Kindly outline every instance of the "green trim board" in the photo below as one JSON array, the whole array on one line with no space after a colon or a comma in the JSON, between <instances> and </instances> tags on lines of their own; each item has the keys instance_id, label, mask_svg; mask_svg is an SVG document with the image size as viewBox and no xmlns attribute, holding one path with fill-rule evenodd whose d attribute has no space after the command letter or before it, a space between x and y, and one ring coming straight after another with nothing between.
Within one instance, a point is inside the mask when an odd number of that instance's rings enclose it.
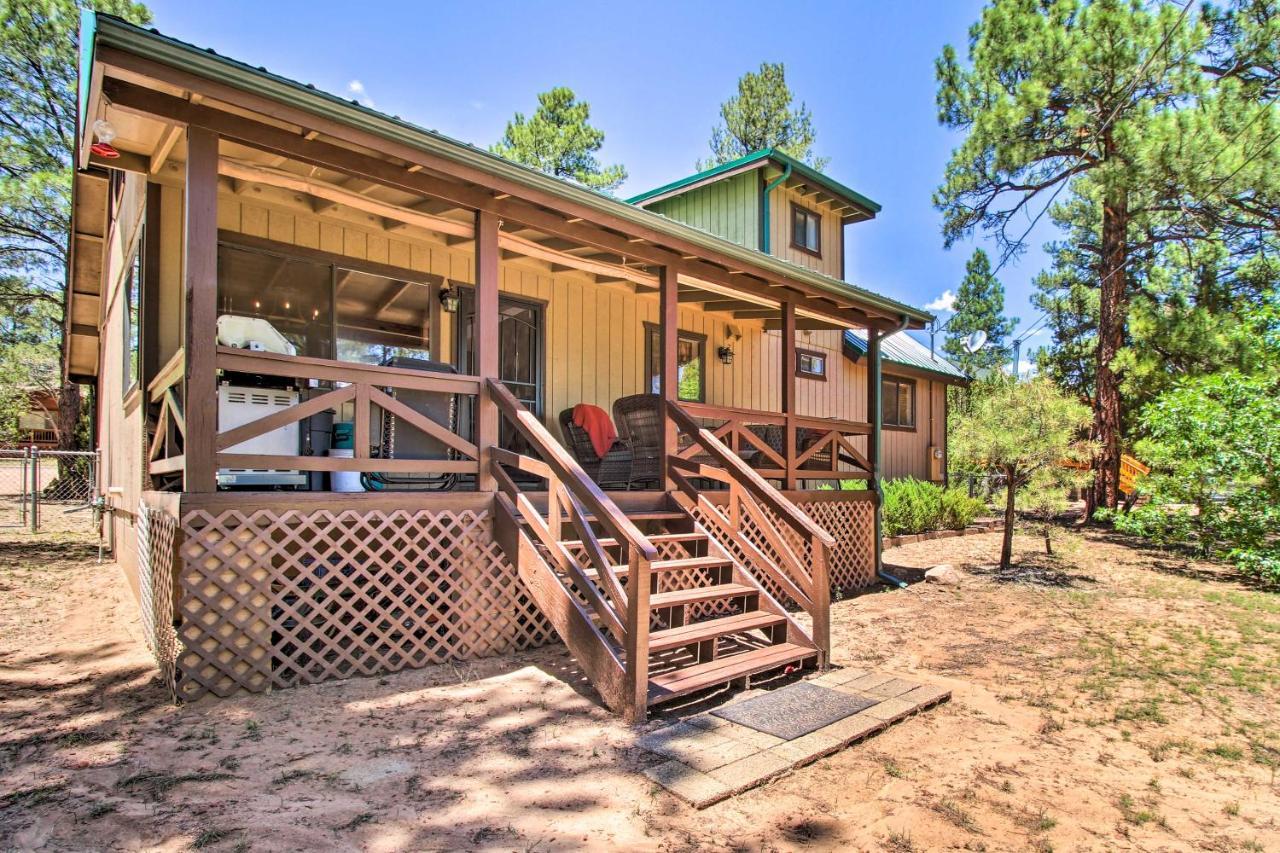
<instances>
[{"instance_id":1,"label":"green trim board","mask_svg":"<svg viewBox=\"0 0 1280 853\"><path fill-rule=\"evenodd\" d=\"M748 169L762 168L769 164L784 168L790 166L793 174L802 176L805 180L821 186L830 194L836 196L862 210L870 218L881 211L881 205L794 158L774 148L760 150L737 159L686 177L630 198L627 202L639 206L647 206L663 199L721 179L729 175Z\"/></svg>"},{"instance_id":2,"label":"green trim board","mask_svg":"<svg viewBox=\"0 0 1280 853\"><path fill-rule=\"evenodd\" d=\"M810 286L820 291L861 301L867 305L927 325L933 318L932 314L899 301L741 245L594 190L540 172L465 143L310 86L159 33L102 13L95 13L91 42L81 48L81 74L91 68L98 46L108 46L227 85L436 156L447 158L465 167L481 170L500 179L554 196L672 237L725 257Z\"/></svg>"}]
</instances>

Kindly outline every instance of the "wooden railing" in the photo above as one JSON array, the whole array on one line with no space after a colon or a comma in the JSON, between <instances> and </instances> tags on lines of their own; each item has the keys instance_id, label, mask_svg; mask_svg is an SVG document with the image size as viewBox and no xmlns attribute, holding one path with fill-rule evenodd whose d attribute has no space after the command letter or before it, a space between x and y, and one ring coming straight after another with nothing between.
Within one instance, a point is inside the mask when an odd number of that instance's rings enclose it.
<instances>
[{"instance_id":1,"label":"wooden railing","mask_svg":"<svg viewBox=\"0 0 1280 853\"><path fill-rule=\"evenodd\" d=\"M829 559L836 540L765 479L766 472L755 470L710 430L700 426L684 404L667 403L667 415L690 441L692 446L668 457L668 473L686 500L702 510L701 514L715 529L708 532L728 546L728 550L749 556L743 566L750 571L760 570L812 617L813 638L824 666L830 651L829 607L830 603ZM729 496L721 507L712 502L691 482L690 477L715 480L728 488ZM801 557L777 528L779 521L809 547L808 561ZM775 561L753 541L752 534L759 537L781 561Z\"/></svg>"},{"instance_id":2,"label":"wooden railing","mask_svg":"<svg viewBox=\"0 0 1280 853\"><path fill-rule=\"evenodd\" d=\"M521 435L538 458L491 447L491 469L500 493L506 496L560 570L569 577L623 651L629 697L643 718L648 686L650 566L657 556L656 548L615 503L591 479L534 414L524 407L502 382L490 379L487 386L501 416ZM505 469L509 468L547 480L547 510L545 518ZM569 520L605 592L602 596L563 542L563 521ZM617 541L621 563L627 566L627 583L624 589L615 566L591 526L594 521Z\"/></svg>"},{"instance_id":3,"label":"wooden railing","mask_svg":"<svg viewBox=\"0 0 1280 853\"><path fill-rule=\"evenodd\" d=\"M185 467L184 445L186 432L182 383L185 369L185 349L179 348L146 387L148 406L159 405L154 431L148 450L148 473L153 476L181 474Z\"/></svg>"},{"instance_id":4,"label":"wooden railing","mask_svg":"<svg viewBox=\"0 0 1280 853\"><path fill-rule=\"evenodd\" d=\"M764 477L789 482L799 479L847 479L871 477L871 466L866 457L851 441L852 437L869 435L872 429L868 423L760 411L698 403L682 403L681 408L694 419L716 423L709 432ZM698 447L691 445L681 451L680 456L688 460L702 452ZM773 430L778 440L771 443L765 436Z\"/></svg>"},{"instance_id":5,"label":"wooden railing","mask_svg":"<svg viewBox=\"0 0 1280 853\"><path fill-rule=\"evenodd\" d=\"M1133 495L1138 480L1150 474L1150 468L1135 458L1127 454L1123 454L1121 458L1119 485L1119 491L1127 495ZM1062 467L1083 470L1090 470L1093 464L1089 461L1069 460L1064 460L1058 464Z\"/></svg>"},{"instance_id":6,"label":"wooden railing","mask_svg":"<svg viewBox=\"0 0 1280 853\"><path fill-rule=\"evenodd\" d=\"M245 424L221 432L216 436L217 464L219 468L377 472L404 474L477 474L479 465L476 445L389 395L385 389L399 389L474 396L480 392L480 380L473 376L418 371L306 357L298 357L218 347L216 364L220 370L328 383L339 386ZM231 451L236 445L348 402L353 402L353 458L239 453ZM426 434L467 459L433 459L371 458L371 414L373 405L398 418L405 425ZM216 406L216 399L201 403Z\"/></svg>"}]
</instances>

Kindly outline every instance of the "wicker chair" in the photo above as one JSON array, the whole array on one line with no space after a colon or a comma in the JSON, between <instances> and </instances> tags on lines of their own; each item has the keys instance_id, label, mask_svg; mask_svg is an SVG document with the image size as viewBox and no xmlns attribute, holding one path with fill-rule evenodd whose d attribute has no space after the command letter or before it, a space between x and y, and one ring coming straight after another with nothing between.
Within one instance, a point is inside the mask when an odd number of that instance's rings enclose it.
<instances>
[{"instance_id":1,"label":"wicker chair","mask_svg":"<svg viewBox=\"0 0 1280 853\"><path fill-rule=\"evenodd\" d=\"M660 465L663 437L663 422L660 396L656 394L639 394L620 398L613 404L613 417L620 433L630 446L632 457L632 465L628 488L640 488L646 486L660 487Z\"/></svg>"},{"instance_id":2,"label":"wicker chair","mask_svg":"<svg viewBox=\"0 0 1280 853\"><path fill-rule=\"evenodd\" d=\"M785 458L785 429L782 425L749 424L748 429L760 438L777 454ZM802 453L820 439L823 434L818 431L801 427L796 432L797 453ZM830 470L831 456L829 448L816 453L803 467L815 470ZM759 463L761 467L773 465L766 457L760 456Z\"/></svg>"},{"instance_id":3,"label":"wicker chair","mask_svg":"<svg viewBox=\"0 0 1280 853\"><path fill-rule=\"evenodd\" d=\"M603 487L629 488L632 474L632 450L625 441L616 441L603 458L598 455L588 433L573 422L573 408L562 410L559 416L560 429L572 454L591 479Z\"/></svg>"}]
</instances>

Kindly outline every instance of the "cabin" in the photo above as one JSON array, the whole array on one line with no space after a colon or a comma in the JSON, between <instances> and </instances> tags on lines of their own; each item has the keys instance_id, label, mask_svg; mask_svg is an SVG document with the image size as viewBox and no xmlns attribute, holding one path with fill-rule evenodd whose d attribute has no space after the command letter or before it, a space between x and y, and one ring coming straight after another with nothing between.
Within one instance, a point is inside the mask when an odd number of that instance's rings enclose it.
<instances>
[{"instance_id":1,"label":"cabin","mask_svg":"<svg viewBox=\"0 0 1280 853\"><path fill-rule=\"evenodd\" d=\"M43 450L56 450L59 445L58 427L57 423L59 407L59 402L57 394L42 388L28 388L26 392L27 402L23 411L17 414L7 433L14 439L9 442L0 441L0 449L13 449L34 447Z\"/></svg>"},{"instance_id":2,"label":"cabin","mask_svg":"<svg viewBox=\"0 0 1280 853\"><path fill-rule=\"evenodd\" d=\"M145 637L177 699L265 690L496 654L561 640L609 707L637 721L655 704L788 668L826 665L832 592L870 586L879 572L878 486L902 434L902 470L942 478L927 453L945 447L945 383L960 379L903 344L901 332L926 326L930 314L841 280L844 226L873 218L880 207L773 151L628 202L564 182L298 82L110 17L86 11L82 21L79 120L67 320L69 377L96 385L101 488L115 553L142 611ZM737 209L702 214L700 196L740 196Z\"/></svg>"}]
</instances>

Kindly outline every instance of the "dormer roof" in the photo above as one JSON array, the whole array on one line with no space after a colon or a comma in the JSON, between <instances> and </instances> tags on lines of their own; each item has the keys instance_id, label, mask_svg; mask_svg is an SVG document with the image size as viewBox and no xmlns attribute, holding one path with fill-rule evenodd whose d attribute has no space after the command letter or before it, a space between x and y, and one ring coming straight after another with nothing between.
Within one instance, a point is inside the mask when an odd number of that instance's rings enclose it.
<instances>
[{"instance_id":1,"label":"dormer roof","mask_svg":"<svg viewBox=\"0 0 1280 853\"><path fill-rule=\"evenodd\" d=\"M881 206L872 200L775 148L770 148L757 151L740 158L694 174L630 198L629 203L643 207L741 173L772 166L783 171L790 170L789 185L808 185L820 195L819 201L827 201L835 206L844 208L841 213L842 223L871 219L881 210Z\"/></svg>"}]
</instances>

